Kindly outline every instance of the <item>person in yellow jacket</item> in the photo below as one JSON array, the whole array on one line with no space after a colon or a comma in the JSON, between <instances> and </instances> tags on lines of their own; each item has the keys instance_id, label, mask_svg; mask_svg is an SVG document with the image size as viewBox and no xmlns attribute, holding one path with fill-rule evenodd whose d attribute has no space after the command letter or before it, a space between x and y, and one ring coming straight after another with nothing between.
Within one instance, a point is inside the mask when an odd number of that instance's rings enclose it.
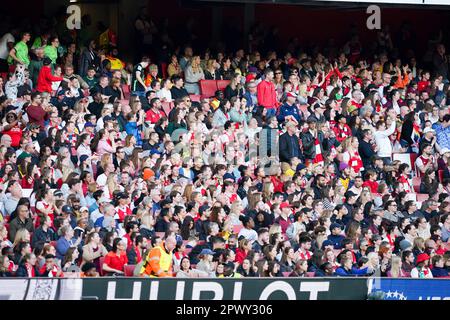
<instances>
[{"instance_id":1,"label":"person in yellow jacket","mask_svg":"<svg viewBox=\"0 0 450 320\"><path fill-rule=\"evenodd\" d=\"M121 60L118 57L118 50L117 48L113 48L110 53L110 54L106 56L106 59L110 61L111 65L111 70L113 71L117 70L121 70L125 68L125 63Z\"/></svg>"},{"instance_id":2,"label":"person in yellow jacket","mask_svg":"<svg viewBox=\"0 0 450 320\"><path fill-rule=\"evenodd\" d=\"M141 276L158 277L173 277L172 270L172 253L177 244L175 237L169 236L159 245L150 250L149 254L147 255L146 260L142 267L140 272Z\"/></svg>"}]
</instances>

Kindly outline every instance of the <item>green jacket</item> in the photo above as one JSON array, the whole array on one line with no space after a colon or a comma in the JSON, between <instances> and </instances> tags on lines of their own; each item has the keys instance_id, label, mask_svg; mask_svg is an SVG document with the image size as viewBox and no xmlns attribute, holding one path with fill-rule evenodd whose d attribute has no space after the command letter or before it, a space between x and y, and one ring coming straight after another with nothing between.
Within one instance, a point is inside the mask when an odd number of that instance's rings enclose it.
<instances>
[{"instance_id":1,"label":"green jacket","mask_svg":"<svg viewBox=\"0 0 450 320\"><path fill-rule=\"evenodd\" d=\"M33 84L33 88L37 86L37 81L39 73L43 65L43 61L42 60L38 60L32 59L29 65L30 80L31 79Z\"/></svg>"}]
</instances>

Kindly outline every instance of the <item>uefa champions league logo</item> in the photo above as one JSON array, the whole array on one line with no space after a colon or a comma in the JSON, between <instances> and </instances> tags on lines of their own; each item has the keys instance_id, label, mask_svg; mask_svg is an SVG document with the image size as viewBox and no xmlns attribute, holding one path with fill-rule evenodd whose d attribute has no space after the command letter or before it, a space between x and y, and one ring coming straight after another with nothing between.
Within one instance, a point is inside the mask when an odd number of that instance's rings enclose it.
<instances>
[{"instance_id":1,"label":"uefa champions league logo","mask_svg":"<svg viewBox=\"0 0 450 320\"><path fill-rule=\"evenodd\" d=\"M407 300L407 297L403 294L405 293L397 291L392 291L388 290L390 291L385 292L385 300Z\"/></svg>"}]
</instances>

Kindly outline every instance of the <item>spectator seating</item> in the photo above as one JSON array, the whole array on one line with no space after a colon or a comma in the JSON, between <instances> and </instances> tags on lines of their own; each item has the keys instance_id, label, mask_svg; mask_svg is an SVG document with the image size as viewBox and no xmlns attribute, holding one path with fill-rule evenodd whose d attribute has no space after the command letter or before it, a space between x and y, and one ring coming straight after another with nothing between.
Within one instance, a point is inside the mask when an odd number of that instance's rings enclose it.
<instances>
[{"instance_id":1,"label":"spectator seating","mask_svg":"<svg viewBox=\"0 0 450 320\"><path fill-rule=\"evenodd\" d=\"M420 186L421 180L421 178L419 177L413 177L412 180L413 188L414 186L414 191L417 193L419 193Z\"/></svg>"},{"instance_id":2,"label":"spectator seating","mask_svg":"<svg viewBox=\"0 0 450 320\"><path fill-rule=\"evenodd\" d=\"M106 257L100 257L99 260L99 270L100 268L99 272L100 276L104 276L103 265L105 258Z\"/></svg>"},{"instance_id":3,"label":"spectator seating","mask_svg":"<svg viewBox=\"0 0 450 320\"><path fill-rule=\"evenodd\" d=\"M393 153L392 158L393 161L398 160L402 162L400 163L405 163L409 165L412 171L415 172L415 161L417 157L417 154L415 153Z\"/></svg>"},{"instance_id":4,"label":"spectator seating","mask_svg":"<svg viewBox=\"0 0 450 320\"><path fill-rule=\"evenodd\" d=\"M201 98L209 98L213 96L214 96L216 91L219 90L223 91L230 82L230 80L200 80L199 84L201 93Z\"/></svg>"},{"instance_id":5,"label":"spectator seating","mask_svg":"<svg viewBox=\"0 0 450 320\"><path fill-rule=\"evenodd\" d=\"M122 84L122 88L123 94L125 99L129 99L131 94L130 90L130 86L126 84Z\"/></svg>"},{"instance_id":6,"label":"spectator seating","mask_svg":"<svg viewBox=\"0 0 450 320\"><path fill-rule=\"evenodd\" d=\"M227 87L230 82L230 80L218 80L216 81L217 85L217 89L223 91L224 91L226 87Z\"/></svg>"},{"instance_id":7,"label":"spectator seating","mask_svg":"<svg viewBox=\"0 0 450 320\"><path fill-rule=\"evenodd\" d=\"M196 95L192 94L190 95L189 95L192 102L200 102L201 98L201 95Z\"/></svg>"},{"instance_id":8,"label":"spectator seating","mask_svg":"<svg viewBox=\"0 0 450 320\"><path fill-rule=\"evenodd\" d=\"M131 277L133 276L136 265L126 265L124 269L124 273L126 275L124 276Z\"/></svg>"}]
</instances>

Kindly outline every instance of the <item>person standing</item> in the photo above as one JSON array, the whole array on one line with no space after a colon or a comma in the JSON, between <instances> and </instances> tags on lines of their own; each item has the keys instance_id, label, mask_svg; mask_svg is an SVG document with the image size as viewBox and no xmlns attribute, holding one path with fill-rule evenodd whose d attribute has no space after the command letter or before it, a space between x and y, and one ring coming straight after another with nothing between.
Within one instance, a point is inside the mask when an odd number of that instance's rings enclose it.
<instances>
[{"instance_id":1,"label":"person standing","mask_svg":"<svg viewBox=\"0 0 450 320\"><path fill-rule=\"evenodd\" d=\"M145 85L144 78L145 78L144 73L145 68L147 68L149 64L150 60L147 56L143 56L145 57L142 57L141 62L134 66L133 70L131 87L132 95L136 95L140 97L144 97L147 89Z\"/></svg>"},{"instance_id":2,"label":"person standing","mask_svg":"<svg viewBox=\"0 0 450 320\"><path fill-rule=\"evenodd\" d=\"M264 71L265 79L258 84L257 89L257 99L259 104L268 110L267 111L266 118L276 115L277 109L277 105L278 105L276 97L276 91L274 83L273 84L274 73L269 67Z\"/></svg>"},{"instance_id":3,"label":"person standing","mask_svg":"<svg viewBox=\"0 0 450 320\"><path fill-rule=\"evenodd\" d=\"M141 275L151 277L172 277L172 263L173 265L172 253L176 245L176 239L172 236L168 236L160 245L155 247L151 249L148 255L145 259L145 262L142 267L140 273Z\"/></svg>"},{"instance_id":4,"label":"person standing","mask_svg":"<svg viewBox=\"0 0 450 320\"><path fill-rule=\"evenodd\" d=\"M50 59L53 66L56 65L56 61L58 57L58 53L59 41L58 37L52 37L50 40L50 44L44 47L44 55Z\"/></svg>"},{"instance_id":5,"label":"person standing","mask_svg":"<svg viewBox=\"0 0 450 320\"><path fill-rule=\"evenodd\" d=\"M30 59L29 59L27 42L30 40L31 36L32 35L28 32L24 32L22 35L21 41L20 41L11 49L9 53L8 62L10 65L15 63L16 64L21 64L25 66L27 68L30 63Z\"/></svg>"}]
</instances>

